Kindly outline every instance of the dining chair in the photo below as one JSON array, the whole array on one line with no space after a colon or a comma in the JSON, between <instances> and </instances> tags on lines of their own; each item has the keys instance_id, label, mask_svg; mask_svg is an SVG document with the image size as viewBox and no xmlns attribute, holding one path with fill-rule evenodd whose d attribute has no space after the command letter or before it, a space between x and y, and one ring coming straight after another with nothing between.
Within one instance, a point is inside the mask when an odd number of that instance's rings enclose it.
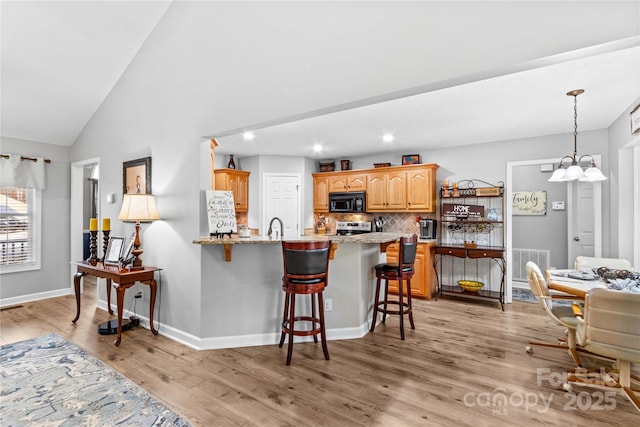
<instances>
[{"instance_id":1,"label":"dining chair","mask_svg":"<svg viewBox=\"0 0 640 427\"><path fill-rule=\"evenodd\" d=\"M320 335L324 356L326 360L330 359L326 341L323 293L328 284L328 276L329 254L331 245L331 241L282 241L284 268L283 283L282 287L285 292L285 299L279 348L283 346L286 336L288 336L288 347L286 365L290 365L292 356L294 336L313 336L313 340L317 343L317 336ZM296 295L310 295L311 313L306 315L296 314ZM302 329L302 324L310 325L310 329ZM298 322L299 327L295 328Z\"/></svg>"},{"instance_id":2,"label":"dining chair","mask_svg":"<svg viewBox=\"0 0 640 427\"><path fill-rule=\"evenodd\" d=\"M606 267L610 269L623 270L634 271L633 267L631 263L625 259L611 258L590 257L584 256L577 256L574 262L574 269L590 269L602 267Z\"/></svg>"},{"instance_id":3,"label":"dining chair","mask_svg":"<svg viewBox=\"0 0 640 427\"><path fill-rule=\"evenodd\" d=\"M564 294L551 294L546 281L541 271L536 263L529 261L526 265L527 276L529 285L533 294L538 302L557 325L564 327L566 338L560 339L558 343L554 343L535 341L529 341L529 345L526 348L527 353L532 354L533 350L532 346L537 346L563 349L568 351L573 360L577 366L582 366L576 345L576 338L575 334L577 322L570 305L564 305L554 304L554 301L570 301L583 300L580 298L572 295Z\"/></svg>"},{"instance_id":4,"label":"dining chair","mask_svg":"<svg viewBox=\"0 0 640 427\"><path fill-rule=\"evenodd\" d=\"M637 410L640 411L640 388L632 387L632 382L640 383L640 377L631 374L631 363L640 363L640 294L606 289L602 288L592 289L585 299L584 311L577 305L573 306L577 322L576 332L577 344L592 353L614 359L617 369L613 370L603 367L596 369L574 369L569 372L565 386L565 391L571 391L571 384L577 384L596 387L625 395Z\"/></svg>"}]
</instances>

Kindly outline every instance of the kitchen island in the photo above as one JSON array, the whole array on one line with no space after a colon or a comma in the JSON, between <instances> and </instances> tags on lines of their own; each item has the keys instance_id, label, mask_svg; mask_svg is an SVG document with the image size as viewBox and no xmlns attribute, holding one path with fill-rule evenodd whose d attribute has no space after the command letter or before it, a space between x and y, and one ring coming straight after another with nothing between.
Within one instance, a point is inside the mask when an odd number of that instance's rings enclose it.
<instances>
[{"instance_id":1,"label":"kitchen island","mask_svg":"<svg viewBox=\"0 0 640 427\"><path fill-rule=\"evenodd\" d=\"M188 344L201 349L210 349L277 344L280 336L284 295L281 286L283 267L281 240L260 236L253 236L248 238L230 237L219 238L201 237L192 242L201 246L202 285L200 307L202 322L199 337L186 340ZM381 244L398 240L403 235L396 233L367 233L353 236L322 235L300 236L290 240L330 240L333 244L333 258L329 264L329 277L328 286L324 293L325 300L330 299L332 303L332 310L325 313L328 340L360 338L368 333L375 288L374 266L379 262ZM233 248L233 256L226 260L225 244ZM300 298L300 305L309 304L306 298Z\"/></svg>"}]
</instances>

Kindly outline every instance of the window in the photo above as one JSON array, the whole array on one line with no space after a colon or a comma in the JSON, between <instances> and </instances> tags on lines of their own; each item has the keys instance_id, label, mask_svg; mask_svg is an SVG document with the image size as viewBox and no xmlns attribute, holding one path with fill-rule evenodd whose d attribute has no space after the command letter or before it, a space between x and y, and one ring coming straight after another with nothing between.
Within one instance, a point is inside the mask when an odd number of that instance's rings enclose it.
<instances>
[{"instance_id":1,"label":"window","mask_svg":"<svg viewBox=\"0 0 640 427\"><path fill-rule=\"evenodd\" d=\"M40 269L40 246L39 242L40 230L40 191L32 188L0 187L0 272L4 273Z\"/></svg>"}]
</instances>

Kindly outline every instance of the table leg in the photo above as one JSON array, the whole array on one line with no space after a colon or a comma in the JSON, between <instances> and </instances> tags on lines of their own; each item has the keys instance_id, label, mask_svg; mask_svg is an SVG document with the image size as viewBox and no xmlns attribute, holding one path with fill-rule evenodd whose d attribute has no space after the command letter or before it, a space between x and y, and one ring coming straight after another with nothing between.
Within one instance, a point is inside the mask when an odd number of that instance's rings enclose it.
<instances>
[{"instance_id":1,"label":"table leg","mask_svg":"<svg viewBox=\"0 0 640 427\"><path fill-rule=\"evenodd\" d=\"M117 300L117 314L118 320L117 337L114 343L117 346L119 346L121 342L122 331L123 311L125 287L121 285L116 286Z\"/></svg>"},{"instance_id":2,"label":"table leg","mask_svg":"<svg viewBox=\"0 0 640 427\"><path fill-rule=\"evenodd\" d=\"M157 284L155 279L151 279L153 280L150 280L149 285L151 290L150 305L150 312L149 316L150 322L150 328L152 332L154 335L158 335L158 331L155 329L153 320L155 303L156 296L157 290Z\"/></svg>"},{"instance_id":3,"label":"table leg","mask_svg":"<svg viewBox=\"0 0 640 427\"><path fill-rule=\"evenodd\" d=\"M81 308L80 282L81 278L87 273L77 272L74 276L74 289L76 300L77 310L75 318L71 321L74 323L79 319Z\"/></svg>"},{"instance_id":4,"label":"table leg","mask_svg":"<svg viewBox=\"0 0 640 427\"><path fill-rule=\"evenodd\" d=\"M107 305L109 314L113 315L114 313L112 309L111 302L111 296L112 280L109 278L107 278L106 281Z\"/></svg>"}]
</instances>

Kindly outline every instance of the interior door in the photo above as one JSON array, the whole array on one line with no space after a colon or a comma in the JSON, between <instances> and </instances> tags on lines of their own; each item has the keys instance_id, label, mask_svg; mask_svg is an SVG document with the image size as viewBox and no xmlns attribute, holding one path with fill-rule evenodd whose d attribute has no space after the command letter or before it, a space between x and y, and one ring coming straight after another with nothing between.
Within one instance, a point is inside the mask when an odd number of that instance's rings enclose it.
<instances>
[{"instance_id":1,"label":"interior door","mask_svg":"<svg viewBox=\"0 0 640 427\"><path fill-rule=\"evenodd\" d=\"M278 231L278 237L282 236L285 238L292 238L300 235L299 216L299 208L300 204L299 193L299 176L295 175L265 175L265 208L263 222L263 234L266 235L271 219L277 217L281 219L284 226L284 230L280 230L280 224L276 221L272 222L272 232Z\"/></svg>"},{"instance_id":2,"label":"interior door","mask_svg":"<svg viewBox=\"0 0 640 427\"><path fill-rule=\"evenodd\" d=\"M572 267L574 261L577 256L581 256L601 257L601 214L602 210L601 201L601 183L595 183L576 181L567 183L568 217L568 267Z\"/></svg>"}]
</instances>

